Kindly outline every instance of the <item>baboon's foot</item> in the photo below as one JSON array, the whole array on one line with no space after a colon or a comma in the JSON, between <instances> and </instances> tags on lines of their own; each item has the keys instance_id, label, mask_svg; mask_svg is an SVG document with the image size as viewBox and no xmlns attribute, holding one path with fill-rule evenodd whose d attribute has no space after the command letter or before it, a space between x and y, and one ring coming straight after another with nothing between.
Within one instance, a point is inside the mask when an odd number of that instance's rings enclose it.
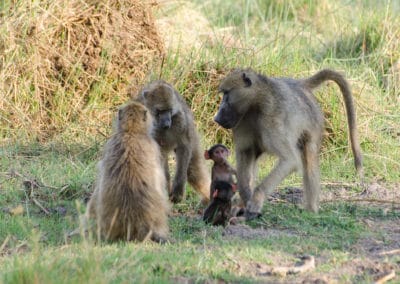
<instances>
[{"instance_id":1,"label":"baboon's foot","mask_svg":"<svg viewBox=\"0 0 400 284\"><path fill-rule=\"evenodd\" d=\"M244 214L245 219L246 217L246 221L247 221L251 220L256 219L262 216L263 215L259 212L251 212L246 210Z\"/></svg>"},{"instance_id":2,"label":"baboon's foot","mask_svg":"<svg viewBox=\"0 0 400 284\"><path fill-rule=\"evenodd\" d=\"M181 202L183 198L183 194L179 194L172 192L170 195L170 201L173 203L177 203Z\"/></svg>"}]
</instances>

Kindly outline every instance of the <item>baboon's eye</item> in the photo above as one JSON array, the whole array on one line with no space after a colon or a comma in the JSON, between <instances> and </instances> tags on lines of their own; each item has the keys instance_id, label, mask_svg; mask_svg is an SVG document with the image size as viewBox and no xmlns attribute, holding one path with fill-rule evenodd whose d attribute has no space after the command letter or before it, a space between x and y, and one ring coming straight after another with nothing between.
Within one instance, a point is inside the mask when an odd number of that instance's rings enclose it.
<instances>
[{"instance_id":1,"label":"baboon's eye","mask_svg":"<svg viewBox=\"0 0 400 284\"><path fill-rule=\"evenodd\" d=\"M222 100L223 102L227 103L229 98L228 93L229 92L224 92Z\"/></svg>"},{"instance_id":2,"label":"baboon's eye","mask_svg":"<svg viewBox=\"0 0 400 284\"><path fill-rule=\"evenodd\" d=\"M225 97L227 95L229 94L229 90L223 90L221 91Z\"/></svg>"},{"instance_id":3,"label":"baboon's eye","mask_svg":"<svg viewBox=\"0 0 400 284\"><path fill-rule=\"evenodd\" d=\"M155 113L158 118L160 115L164 115L168 113L171 114L172 114L172 109L161 109L163 110L159 109L156 109Z\"/></svg>"},{"instance_id":4,"label":"baboon's eye","mask_svg":"<svg viewBox=\"0 0 400 284\"><path fill-rule=\"evenodd\" d=\"M145 98L149 97L148 96L149 92L148 90L143 90L142 92L142 96Z\"/></svg>"}]
</instances>

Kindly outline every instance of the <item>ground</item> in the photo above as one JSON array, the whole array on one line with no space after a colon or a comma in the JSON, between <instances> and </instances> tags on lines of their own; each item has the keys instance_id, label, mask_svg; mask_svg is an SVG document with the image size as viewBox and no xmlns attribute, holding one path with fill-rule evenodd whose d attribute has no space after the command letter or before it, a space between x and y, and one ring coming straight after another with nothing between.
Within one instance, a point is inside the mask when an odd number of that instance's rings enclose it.
<instances>
[{"instance_id":1,"label":"ground","mask_svg":"<svg viewBox=\"0 0 400 284\"><path fill-rule=\"evenodd\" d=\"M378 280L394 271L399 271L400 267L400 218L384 221L379 218L359 218L368 227L369 233L359 239L356 243L349 247L348 254L348 260L329 273L308 271L303 274L281 279L283 283L325 283L333 283L340 279L342 275L352 276L361 281L368 279ZM365 186L365 190L356 196L349 197L344 187L330 187L328 197L323 198L323 202L329 202L338 201L338 196L342 199L350 199L381 210L385 214L390 211L399 212L400 208L399 197L400 191L390 189L378 183L373 183ZM276 236L293 235L294 233L289 230L272 228L253 228L244 224L230 225L226 227L223 234L227 239L236 238L243 240ZM276 257L270 256L272 265L266 265L262 263L243 263L239 261L238 268L247 274L253 274L262 281L275 283L276 279L269 273L274 267L284 265L294 265L283 261L281 256ZM299 204L302 196L302 190L297 188L287 188L272 195L271 202L286 202ZM316 267L332 262L332 257L323 254L315 258Z\"/></svg>"}]
</instances>

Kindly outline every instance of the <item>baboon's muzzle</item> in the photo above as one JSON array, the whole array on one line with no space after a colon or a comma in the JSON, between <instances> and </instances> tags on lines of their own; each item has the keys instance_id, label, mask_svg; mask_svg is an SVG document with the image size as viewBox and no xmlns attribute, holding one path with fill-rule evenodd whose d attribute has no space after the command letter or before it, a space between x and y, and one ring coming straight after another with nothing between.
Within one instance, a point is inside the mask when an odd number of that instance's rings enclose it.
<instances>
[{"instance_id":1,"label":"baboon's muzzle","mask_svg":"<svg viewBox=\"0 0 400 284\"><path fill-rule=\"evenodd\" d=\"M237 123L239 119L239 116L235 110L231 108L227 107L227 105L223 103L222 103L217 114L214 118L214 121L218 123L221 126L226 129L230 129L234 127Z\"/></svg>"},{"instance_id":2,"label":"baboon's muzzle","mask_svg":"<svg viewBox=\"0 0 400 284\"><path fill-rule=\"evenodd\" d=\"M158 120L158 127L161 129L165 130L170 128L172 123L171 114L169 112L165 112L165 113L160 114Z\"/></svg>"}]
</instances>

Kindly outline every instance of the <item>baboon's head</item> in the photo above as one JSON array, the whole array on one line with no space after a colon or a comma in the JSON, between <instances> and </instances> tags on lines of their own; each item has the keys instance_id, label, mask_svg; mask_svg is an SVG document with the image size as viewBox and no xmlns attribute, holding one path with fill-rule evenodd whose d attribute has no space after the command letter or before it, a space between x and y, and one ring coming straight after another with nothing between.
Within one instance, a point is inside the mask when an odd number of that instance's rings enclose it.
<instances>
[{"instance_id":1,"label":"baboon's head","mask_svg":"<svg viewBox=\"0 0 400 284\"><path fill-rule=\"evenodd\" d=\"M150 133L152 128L153 121L151 116L148 110L144 105L136 101L132 101L127 104L119 108L118 112L117 127L119 131L135 132L140 133Z\"/></svg>"},{"instance_id":2,"label":"baboon's head","mask_svg":"<svg viewBox=\"0 0 400 284\"><path fill-rule=\"evenodd\" d=\"M221 144L214 144L210 149L206 150L205 149L204 156L206 160L212 159L216 164L218 164L222 165L227 159L227 158L230 154L230 152L228 148L225 145Z\"/></svg>"},{"instance_id":3,"label":"baboon's head","mask_svg":"<svg viewBox=\"0 0 400 284\"><path fill-rule=\"evenodd\" d=\"M250 69L237 69L226 76L222 81L219 87L219 92L223 94L222 100L217 114L214 119L219 124L226 129L230 129L235 127L243 116L249 109L249 108L253 103L257 90L254 85L258 79L256 73Z\"/></svg>"},{"instance_id":4,"label":"baboon's head","mask_svg":"<svg viewBox=\"0 0 400 284\"><path fill-rule=\"evenodd\" d=\"M160 129L166 130L170 128L172 124L172 117L178 112L178 108L179 104L175 95L175 91L176 92L172 86L164 81L156 81L149 85L142 91L141 95L146 106L150 109L153 116L155 120L155 128Z\"/></svg>"}]
</instances>

